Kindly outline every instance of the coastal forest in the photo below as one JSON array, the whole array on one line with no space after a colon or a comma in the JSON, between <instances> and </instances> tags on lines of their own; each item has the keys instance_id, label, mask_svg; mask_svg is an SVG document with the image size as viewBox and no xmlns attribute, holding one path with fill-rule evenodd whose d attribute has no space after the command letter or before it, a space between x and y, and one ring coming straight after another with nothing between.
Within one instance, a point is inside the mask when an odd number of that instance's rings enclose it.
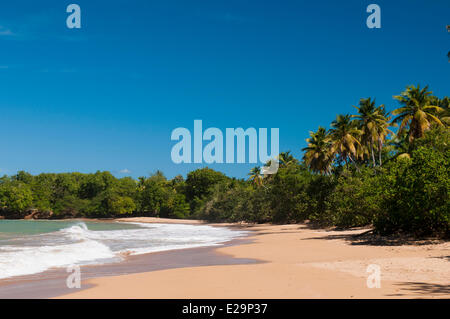
<instances>
[{"instance_id":1,"label":"coastal forest","mask_svg":"<svg viewBox=\"0 0 450 319\"><path fill-rule=\"evenodd\" d=\"M278 154L279 169L276 174L263 176L261 167L254 167L245 179L230 178L222 173L206 167L192 171L185 178L180 175L168 180L160 170L147 177L141 177L137 180L130 177L117 178L108 172L84 173L43 173L35 176L21 170L17 175L0 177L0 218L101 218L135 216L200 219L215 222L288 223L309 222L317 226L346 228L371 225L376 233L383 235L398 233L410 234L418 237L429 236L450 237L450 97L435 97L428 87L409 86L394 98L398 107L391 111L371 98L364 98L346 114L339 114L328 127L324 125L309 134L302 158L296 158L288 151Z\"/></svg>"}]
</instances>

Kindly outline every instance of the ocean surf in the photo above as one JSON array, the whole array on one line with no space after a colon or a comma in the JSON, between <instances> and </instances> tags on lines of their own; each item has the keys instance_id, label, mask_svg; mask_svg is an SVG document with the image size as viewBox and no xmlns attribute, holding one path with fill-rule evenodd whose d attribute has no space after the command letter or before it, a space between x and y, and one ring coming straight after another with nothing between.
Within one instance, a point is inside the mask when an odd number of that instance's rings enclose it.
<instances>
[{"instance_id":1,"label":"ocean surf","mask_svg":"<svg viewBox=\"0 0 450 319\"><path fill-rule=\"evenodd\" d=\"M54 268L66 267L72 265L82 265L112 263L121 261L129 255L135 255L168 250L218 245L244 235L246 232L233 230L223 227L214 227L206 225L163 224L128 223L88 221L50 221L18 220L0 220L0 279L39 273Z\"/></svg>"}]
</instances>

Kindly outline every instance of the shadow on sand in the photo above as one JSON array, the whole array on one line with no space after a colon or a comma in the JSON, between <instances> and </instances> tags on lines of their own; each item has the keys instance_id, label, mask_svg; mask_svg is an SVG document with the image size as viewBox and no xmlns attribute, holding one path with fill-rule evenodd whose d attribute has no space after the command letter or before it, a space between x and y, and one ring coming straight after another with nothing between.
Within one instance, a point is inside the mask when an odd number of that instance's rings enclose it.
<instances>
[{"instance_id":1,"label":"shadow on sand","mask_svg":"<svg viewBox=\"0 0 450 319\"><path fill-rule=\"evenodd\" d=\"M446 242L446 240L435 238L424 238L418 239L409 235L398 234L386 236L382 236L374 233L373 229L365 228L343 229L334 228L332 229L322 229L324 233L328 233L328 235L317 237L305 238L304 240L324 239L333 240L339 239L344 240L352 245L388 246L419 245L426 245L437 244ZM318 227L310 226L308 224L307 228L314 230L318 230Z\"/></svg>"},{"instance_id":2,"label":"shadow on sand","mask_svg":"<svg viewBox=\"0 0 450 319\"><path fill-rule=\"evenodd\" d=\"M401 283L395 284L400 287L404 291L408 291L409 294L404 294L400 293L387 295L392 297L396 296L399 297L403 296L408 295L411 293L419 295L433 295L437 297L444 296L448 296L450 293L450 285L436 284L420 282L403 282Z\"/></svg>"}]
</instances>

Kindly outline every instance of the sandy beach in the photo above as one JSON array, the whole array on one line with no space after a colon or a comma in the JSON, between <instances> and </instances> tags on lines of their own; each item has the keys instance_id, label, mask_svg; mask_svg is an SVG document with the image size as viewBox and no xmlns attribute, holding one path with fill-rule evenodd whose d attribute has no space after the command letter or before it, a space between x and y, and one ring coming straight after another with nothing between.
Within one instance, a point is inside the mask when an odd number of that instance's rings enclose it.
<instances>
[{"instance_id":1,"label":"sandy beach","mask_svg":"<svg viewBox=\"0 0 450 319\"><path fill-rule=\"evenodd\" d=\"M231 263L223 265L198 266L166 269L123 275L87 279L82 282L82 289L72 293L59 296L58 298L258 298L450 298L450 242L425 242L401 244L394 242L374 242L353 235L365 233L367 229L344 231L311 229L305 225L227 225L221 224L215 226L226 227L237 227L251 231L248 239L238 244L213 248L214 253L226 257L256 261L252 263ZM367 268L370 264L379 266L381 283L381 288L367 288ZM152 218L128 218L120 221L200 224L200 221L174 220L164 220ZM197 258L209 258L206 253Z\"/></svg>"}]
</instances>

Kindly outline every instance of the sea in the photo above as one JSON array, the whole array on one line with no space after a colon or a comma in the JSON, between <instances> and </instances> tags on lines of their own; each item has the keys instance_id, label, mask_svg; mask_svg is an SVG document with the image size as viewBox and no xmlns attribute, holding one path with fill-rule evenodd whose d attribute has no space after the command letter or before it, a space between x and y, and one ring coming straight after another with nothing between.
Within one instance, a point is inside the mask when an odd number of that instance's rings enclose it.
<instances>
[{"instance_id":1,"label":"sea","mask_svg":"<svg viewBox=\"0 0 450 319\"><path fill-rule=\"evenodd\" d=\"M220 245L235 238L244 236L247 232L221 227L215 227L207 225L165 224L104 221L66 220L62 221L42 220L0 220L0 279L40 273L50 269L66 267L74 265L87 265L122 262L127 256L168 250Z\"/></svg>"}]
</instances>

